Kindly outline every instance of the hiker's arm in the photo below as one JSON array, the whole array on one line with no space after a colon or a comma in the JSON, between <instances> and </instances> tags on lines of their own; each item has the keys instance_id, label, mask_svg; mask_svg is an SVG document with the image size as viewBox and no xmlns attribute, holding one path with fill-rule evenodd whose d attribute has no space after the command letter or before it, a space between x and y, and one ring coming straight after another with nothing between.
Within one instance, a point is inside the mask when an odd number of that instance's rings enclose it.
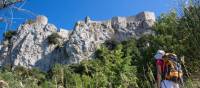
<instances>
[{"instance_id":1,"label":"hiker's arm","mask_svg":"<svg viewBox=\"0 0 200 88\"><path fill-rule=\"evenodd\" d=\"M162 71L161 70L161 66L160 65L156 65L157 69L157 87L160 88L161 88L161 75Z\"/></svg>"}]
</instances>

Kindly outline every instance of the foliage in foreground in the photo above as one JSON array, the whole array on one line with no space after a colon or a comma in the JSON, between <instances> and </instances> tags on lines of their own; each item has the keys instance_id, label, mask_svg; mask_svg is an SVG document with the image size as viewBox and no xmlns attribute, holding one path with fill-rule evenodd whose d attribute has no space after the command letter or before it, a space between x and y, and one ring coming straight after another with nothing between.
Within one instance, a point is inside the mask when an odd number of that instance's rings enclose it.
<instances>
[{"instance_id":1,"label":"foliage in foreground","mask_svg":"<svg viewBox=\"0 0 200 88\"><path fill-rule=\"evenodd\" d=\"M53 88L61 86L67 88L75 87L76 88L83 88L81 87L87 88L106 87L104 88L111 87L120 87L124 88L131 87L138 87L137 82L137 70L136 65L132 65L137 63L132 60L137 60L136 56L140 56L135 44L136 44L133 40L132 42L125 45L121 44L117 44L117 46L112 50L110 50L104 46L102 46L102 49L97 51L96 54L96 58L95 60L83 61L79 64L67 65L63 65L57 64L47 73L49 74L42 73L42 72L35 69L31 70L30 70L20 67L15 68L15 70L2 70L1 73L0 77L6 81L9 82L9 86L12 88L14 86L18 86L21 88L20 86L24 86L27 88L37 87L38 88L40 87L45 88ZM130 45L132 47L126 47ZM135 56L132 55L134 54Z\"/></svg>"}]
</instances>

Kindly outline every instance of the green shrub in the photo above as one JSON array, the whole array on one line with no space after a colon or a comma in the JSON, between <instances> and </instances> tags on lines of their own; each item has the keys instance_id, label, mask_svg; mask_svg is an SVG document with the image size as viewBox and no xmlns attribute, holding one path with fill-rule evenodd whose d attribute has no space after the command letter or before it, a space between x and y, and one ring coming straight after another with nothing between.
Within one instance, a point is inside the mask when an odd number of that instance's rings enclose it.
<instances>
[{"instance_id":1,"label":"green shrub","mask_svg":"<svg viewBox=\"0 0 200 88\"><path fill-rule=\"evenodd\" d=\"M16 31L12 30L10 30L6 32L3 34L5 40L10 40L15 34L16 36Z\"/></svg>"},{"instance_id":2,"label":"green shrub","mask_svg":"<svg viewBox=\"0 0 200 88\"><path fill-rule=\"evenodd\" d=\"M113 50L117 45L118 44L120 43L115 40L107 40L107 42L106 40L104 44L109 50Z\"/></svg>"},{"instance_id":3,"label":"green shrub","mask_svg":"<svg viewBox=\"0 0 200 88\"><path fill-rule=\"evenodd\" d=\"M49 37L48 35L48 40L49 44L60 44L59 41L60 35L59 37L58 33L52 33Z\"/></svg>"}]
</instances>

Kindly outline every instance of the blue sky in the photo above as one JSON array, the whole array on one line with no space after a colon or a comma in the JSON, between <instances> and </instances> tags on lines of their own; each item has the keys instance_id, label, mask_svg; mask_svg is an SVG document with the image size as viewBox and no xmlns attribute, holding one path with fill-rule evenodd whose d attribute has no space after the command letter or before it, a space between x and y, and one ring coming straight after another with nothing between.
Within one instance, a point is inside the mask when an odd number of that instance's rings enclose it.
<instances>
[{"instance_id":1,"label":"blue sky","mask_svg":"<svg viewBox=\"0 0 200 88\"><path fill-rule=\"evenodd\" d=\"M158 17L161 13L165 13L167 12L171 9L175 7L176 7L176 0L27 0L27 1L23 8L27 9L37 14L47 15L49 22L55 24L58 28L73 29L75 22L79 20L83 20L86 16L90 16L92 20L104 20L112 18L114 16L128 16L135 15L140 12L143 11L151 11L155 12ZM14 17L19 18L33 18L35 17L28 14L25 14L21 12L18 12L14 11ZM19 19L14 21L15 26L11 27L13 28L20 23L26 19ZM5 13L4 11L0 11L0 17L2 13L3 15ZM0 28L3 28L3 26L1 22L0 24ZM1 35L3 31L1 29L0 33ZM7 15L9 14L7 11Z\"/></svg>"}]
</instances>

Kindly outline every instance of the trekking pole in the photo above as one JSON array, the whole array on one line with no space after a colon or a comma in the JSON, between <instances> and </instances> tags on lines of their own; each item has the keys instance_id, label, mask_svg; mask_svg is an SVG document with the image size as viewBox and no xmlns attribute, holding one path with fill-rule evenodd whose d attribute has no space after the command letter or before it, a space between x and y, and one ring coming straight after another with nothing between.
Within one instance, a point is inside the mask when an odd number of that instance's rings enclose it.
<instances>
[{"instance_id":1,"label":"trekking pole","mask_svg":"<svg viewBox=\"0 0 200 88\"><path fill-rule=\"evenodd\" d=\"M190 75L186 67L185 62L185 57L183 55L181 58L181 62L186 73L186 76L189 77Z\"/></svg>"},{"instance_id":2,"label":"trekking pole","mask_svg":"<svg viewBox=\"0 0 200 88\"><path fill-rule=\"evenodd\" d=\"M184 84L182 75L180 75L180 72L183 72L181 68L183 66L180 66L182 65L177 62L180 62L180 60L176 59L177 60L176 64L177 63L177 68L176 68L178 71L178 78L176 79L176 83L177 81L183 88Z\"/></svg>"},{"instance_id":3,"label":"trekking pole","mask_svg":"<svg viewBox=\"0 0 200 88\"><path fill-rule=\"evenodd\" d=\"M185 63L185 57L183 56L182 55L180 59L181 59L182 66L183 64L183 69L185 70L186 76L188 79L190 76L190 74L187 69ZM183 88L185 86L183 82L183 80L182 78ZM192 86L193 87L192 83L190 87ZM187 85L186 84L186 86L187 86Z\"/></svg>"}]
</instances>

